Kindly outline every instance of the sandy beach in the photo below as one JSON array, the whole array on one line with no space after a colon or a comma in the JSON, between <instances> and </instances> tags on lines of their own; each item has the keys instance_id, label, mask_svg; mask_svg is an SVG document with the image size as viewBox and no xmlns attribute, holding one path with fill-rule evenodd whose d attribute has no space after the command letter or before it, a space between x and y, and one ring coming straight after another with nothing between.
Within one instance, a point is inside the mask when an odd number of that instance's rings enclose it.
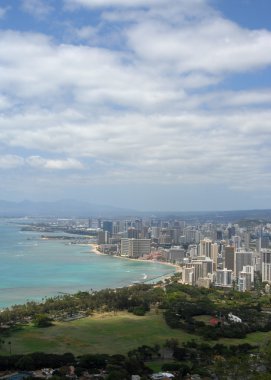
<instances>
[{"instance_id":1,"label":"sandy beach","mask_svg":"<svg viewBox=\"0 0 271 380\"><path fill-rule=\"evenodd\" d=\"M175 269L171 273L159 276L156 278L150 279L146 279L146 281L141 281L143 282L147 282L157 280L154 282L156 282L170 278L175 273L177 273L181 271L181 267L179 265L167 262L160 261L156 260L140 259L135 259L123 256L114 255L112 256L118 259L134 261L138 262L151 263L157 263L165 265L170 266ZM100 255L108 255L106 254L101 252L97 249L99 245L92 243L91 244L87 244L91 247L91 252Z\"/></svg>"},{"instance_id":2,"label":"sandy beach","mask_svg":"<svg viewBox=\"0 0 271 380\"><path fill-rule=\"evenodd\" d=\"M97 249L98 247L98 245L94 243L89 243L91 244L86 244L91 247L91 252L99 255L107 255L101 252Z\"/></svg>"}]
</instances>

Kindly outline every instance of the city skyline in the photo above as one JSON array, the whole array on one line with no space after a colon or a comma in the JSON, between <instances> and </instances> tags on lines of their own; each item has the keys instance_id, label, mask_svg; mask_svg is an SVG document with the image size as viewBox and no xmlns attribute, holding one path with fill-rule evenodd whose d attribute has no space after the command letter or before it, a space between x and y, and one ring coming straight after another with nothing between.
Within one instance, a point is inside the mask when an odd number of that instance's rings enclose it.
<instances>
[{"instance_id":1,"label":"city skyline","mask_svg":"<svg viewBox=\"0 0 271 380\"><path fill-rule=\"evenodd\" d=\"M271 27L269 17L271 5L268 0L133 0L46 0L2 0L0 8L0 176L0 199L19 201L25 199L51 201L70 198L131 209L168 211L269 209L271 197L270 147L271 123Z\"/></svg>"}]
</instances>

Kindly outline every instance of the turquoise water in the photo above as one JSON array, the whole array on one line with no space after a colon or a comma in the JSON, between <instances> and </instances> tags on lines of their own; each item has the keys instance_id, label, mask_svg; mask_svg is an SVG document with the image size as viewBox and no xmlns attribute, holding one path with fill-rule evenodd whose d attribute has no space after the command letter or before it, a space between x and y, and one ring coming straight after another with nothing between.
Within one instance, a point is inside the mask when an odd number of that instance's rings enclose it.
<instances>
[{"instance_id":1,"label":"turquoise water","mask_svg":"<svg viewBox=\"0 0 271 380\"><path fill-rule=\"evenodd\" d=\"M47 296L54 296L64 293L73 293L80 290L97 290L109 287L113 288L129 285L136 281L140 281L147 275L148 279L167 274L173 272L172 267L157 263L148 263L125 260L104 255L97 255L91 252L91 247L73 244L69 245L65 241L55 240L41 240L41 233L20 231L20 226L11 221L0 220L0 308L16 304L20 304L30 300L40 301Z\"/></svg>"}]
</instances>

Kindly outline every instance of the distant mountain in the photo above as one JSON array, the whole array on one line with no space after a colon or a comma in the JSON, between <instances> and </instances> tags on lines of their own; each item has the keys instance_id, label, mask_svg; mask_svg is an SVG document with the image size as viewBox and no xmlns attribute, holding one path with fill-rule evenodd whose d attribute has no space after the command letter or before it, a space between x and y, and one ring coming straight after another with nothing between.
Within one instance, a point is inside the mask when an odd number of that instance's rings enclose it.
<instances>
[{"instance_id":1,"label":"distant mountain","mask_svg":"<svg viewBox=\"0 0 271 380\"><path fill-rule=\"evenodd\" d=\"M203 223L218 223L216 224L225 223L241 223L245 221L250 221L254 220L258 222L262 221L265 222L271 222L271 209L254 209L252 210L240 210L218 211L189 211L183 212L179 211L173 212L157 212L147 213L159 218L166 219L172 219L177 218L185 221L189 224L195 225Z\"/></svg>"},{"instance_id":2,"label":"distant mountain","mask_svg":"<svg viewBox=\"0 0 271 380\"><path fill-rule=\"evenodd\" d=\"M131 209L119 208L108 205L99 205L83 201L67 199L51 202L47 201L37 202L27 200L19 202L15 202L0 200L0 217L46 217L75 218L102 217L106 218L121 217L149 217L170 220L177 218L185 221L189 224L196 225L200 223L210 222L217 223L239 223L243 221L253 220L260 221L267 221L271 222L271 209L261 210L243 210L221 211L177 211L164 212L160 211L138 211Z\"/></svg>"},{"instance_id":3,"label":"distant mountain","mask_svg":"<svg viewBox=\"0 0 271 380\"><path fill-rule=\"evenodd\" d=\"M104 216L108 217L113 216L133 215L137 212L134 210L123 209L107 205L98 205L82 201L72 200L63 200L51 202L37 202L26 200L20 202L16 202L0 200L0 217L22 217L26 216L33 217L78 217L76 218L85 217L95 217Z\"/></svg>"}]
</instances>

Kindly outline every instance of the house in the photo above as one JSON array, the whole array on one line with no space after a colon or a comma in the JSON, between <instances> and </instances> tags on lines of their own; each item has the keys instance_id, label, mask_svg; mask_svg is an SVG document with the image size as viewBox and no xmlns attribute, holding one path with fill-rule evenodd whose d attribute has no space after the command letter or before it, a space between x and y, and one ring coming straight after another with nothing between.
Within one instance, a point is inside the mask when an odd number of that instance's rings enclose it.
<instances>
[{"instance_id":1,"label":"house","mask_svg":"<svg viewBox=\"0 0 271 380\"><path fill-rule=\"evenodd\" d=\"M151 375L151 379L154 380L162 380L173 379L175 376L172 374L168 372L159 372L161 373L156 373Z\"/></svg>"},{"instance_id":2,"label":"house","mask_svg":"<svg viewBox=\"0 0 271 380\"><path fill-rule=\"evenodd\" d=\"M231 322L238 323L242 323L242 319L236 316L231 313L228 314L228 318Z\"/></svg>"}]
</instances>

